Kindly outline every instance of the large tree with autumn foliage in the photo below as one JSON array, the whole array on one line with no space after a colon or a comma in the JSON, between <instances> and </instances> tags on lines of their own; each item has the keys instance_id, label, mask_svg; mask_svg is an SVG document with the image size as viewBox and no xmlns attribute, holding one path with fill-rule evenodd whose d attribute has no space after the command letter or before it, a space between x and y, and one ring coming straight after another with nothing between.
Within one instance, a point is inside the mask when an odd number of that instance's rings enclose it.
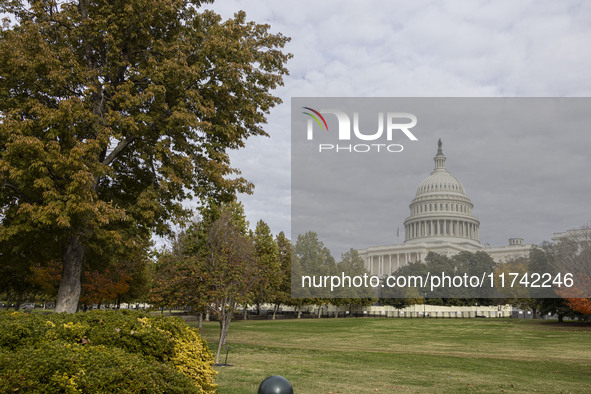
<instances>
[{"instance_id":1,"label":"large tree with autumn foliage","mask_svg":"<svg viewBox=\"0 0 591 394\"><path fill-rule=\"evenodd\" d=\"M241 148L248 136L265 134L262 125L269 110L281 101L269 92L281 83L287 71L284 65L290 56L280 51L288 39L280 34L270 34L268 26L247 22L242 11L226 22L213 12L198 10L203 1L169 0L108 0L34 1L0 0L0 11L11 16L0 33L0 221L0 243L6 245L35 244L42 249L50 234L52 241L50 248L64 264L55 311L75 312L79 300L83 265L91 249L99 250L102 245L119 245L123 250L144 241L153 232L167 234L170 222L185 220L189 213L180 205L183 199L206 196L219 200L228 200L237 192L249 192L252 186L230 166L227 150Z\"/></svg>"}]
</instances>

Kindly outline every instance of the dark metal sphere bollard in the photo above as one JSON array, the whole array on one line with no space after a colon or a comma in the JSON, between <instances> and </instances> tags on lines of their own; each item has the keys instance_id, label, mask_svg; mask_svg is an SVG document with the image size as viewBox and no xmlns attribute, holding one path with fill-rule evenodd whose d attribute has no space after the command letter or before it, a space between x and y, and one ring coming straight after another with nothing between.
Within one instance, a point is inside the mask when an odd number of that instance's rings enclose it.
<instances>
[{"instance_id":1,"label":"dark metal sphere bollard","mask_svg":"<svg viewBox=\"0 0 591 394\"><path fill-rule=\"evenodd\" d=\"M278 375L274 375L265 379L260 385L258 390L258 394L293 394L293 388L289 381L283 377Z\"/></svg>"}]
</instances>

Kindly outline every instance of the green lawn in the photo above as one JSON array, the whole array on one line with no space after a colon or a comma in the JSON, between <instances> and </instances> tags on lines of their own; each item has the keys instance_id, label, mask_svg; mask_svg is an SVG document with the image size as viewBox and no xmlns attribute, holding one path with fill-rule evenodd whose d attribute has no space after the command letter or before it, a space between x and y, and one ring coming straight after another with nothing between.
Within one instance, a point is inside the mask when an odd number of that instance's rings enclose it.
<instances>
[{"instance_id":1,"label":"green lawn","mask_svg":"<svg viewBox=\"0 0 591 394\"><path fill-rule=\"evenodd\" d=\"M217 379L221 393L256 393L259 384L267 376L277 374L285 377L293 383L295 393L366 393L403 391L414 392L501 392L505 391L540 392L591 392L591 327L574 323L561 325L546 321L495 319L442 320L437 319L337 319L318 319L263 321L235 321L231 324L228 342L231 351L228 360L232 367L220 367ZM219 325L215 322L205 323L202 333L214 349L216 345Z\"/></svg>"}]
</instances>

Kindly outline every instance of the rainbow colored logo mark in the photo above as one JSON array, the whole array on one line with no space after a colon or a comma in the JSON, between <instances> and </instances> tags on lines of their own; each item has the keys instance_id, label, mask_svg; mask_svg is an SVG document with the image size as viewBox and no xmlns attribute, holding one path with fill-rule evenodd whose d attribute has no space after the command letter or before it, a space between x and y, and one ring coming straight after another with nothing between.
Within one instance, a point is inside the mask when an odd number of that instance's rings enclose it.
<instances>
[{"instance_id":1,"label":"rainbow colored logo mark","mask_svg":"<svg viewBox=\"0 0 591 394\"><path fill-rule=\"evenodd\" d=\"M321 129L322 131L323 127L321 123L320 118L324 124L326 130L328 131L328 128L327 123L322 115L317 111L311 108L307 107L301 107L308 110L314 113L315 115L312 114L308 112L301 112L311 117L317 122ZM317 115L318 117L314 116ZM320 119L317 118L319 117Z\"/></svg>"}]
</instances>

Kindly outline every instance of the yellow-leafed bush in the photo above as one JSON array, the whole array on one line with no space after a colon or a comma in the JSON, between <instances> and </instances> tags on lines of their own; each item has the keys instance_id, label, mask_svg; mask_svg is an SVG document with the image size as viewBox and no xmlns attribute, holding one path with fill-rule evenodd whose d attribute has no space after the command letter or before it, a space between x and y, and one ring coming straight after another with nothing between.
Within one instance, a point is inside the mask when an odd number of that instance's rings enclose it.
<instances>
[{"instance_id":1,"label":"yellow-leafed bush","mask_svg":"<svg viewBox=\"0 0 591 394\"><path fill-rule=\"evenodd\" d=\"M216 393L217 389L214 380L216 373L213 368L213 356L201 336L178 318L154 316L138 312L94 311L74 314L48 314L0 313L0 392L107 392Z\"/></svg>"},{"instance_id":2,"label":"yellow-leafed bush","mask_svg":"<svg viewBox=\"0 0 591 394\"><path fill-rule=\"evenodd\" d=\"M175 354L171 361L174 366L184 374L192 379L207 393L217 391L216 387L213 383L215 376L218 373L212 368L213 362L213 357L202 337L192 330L186 329L181 338L176 341L175 350Z\"/></svg>"}]
</instances>

